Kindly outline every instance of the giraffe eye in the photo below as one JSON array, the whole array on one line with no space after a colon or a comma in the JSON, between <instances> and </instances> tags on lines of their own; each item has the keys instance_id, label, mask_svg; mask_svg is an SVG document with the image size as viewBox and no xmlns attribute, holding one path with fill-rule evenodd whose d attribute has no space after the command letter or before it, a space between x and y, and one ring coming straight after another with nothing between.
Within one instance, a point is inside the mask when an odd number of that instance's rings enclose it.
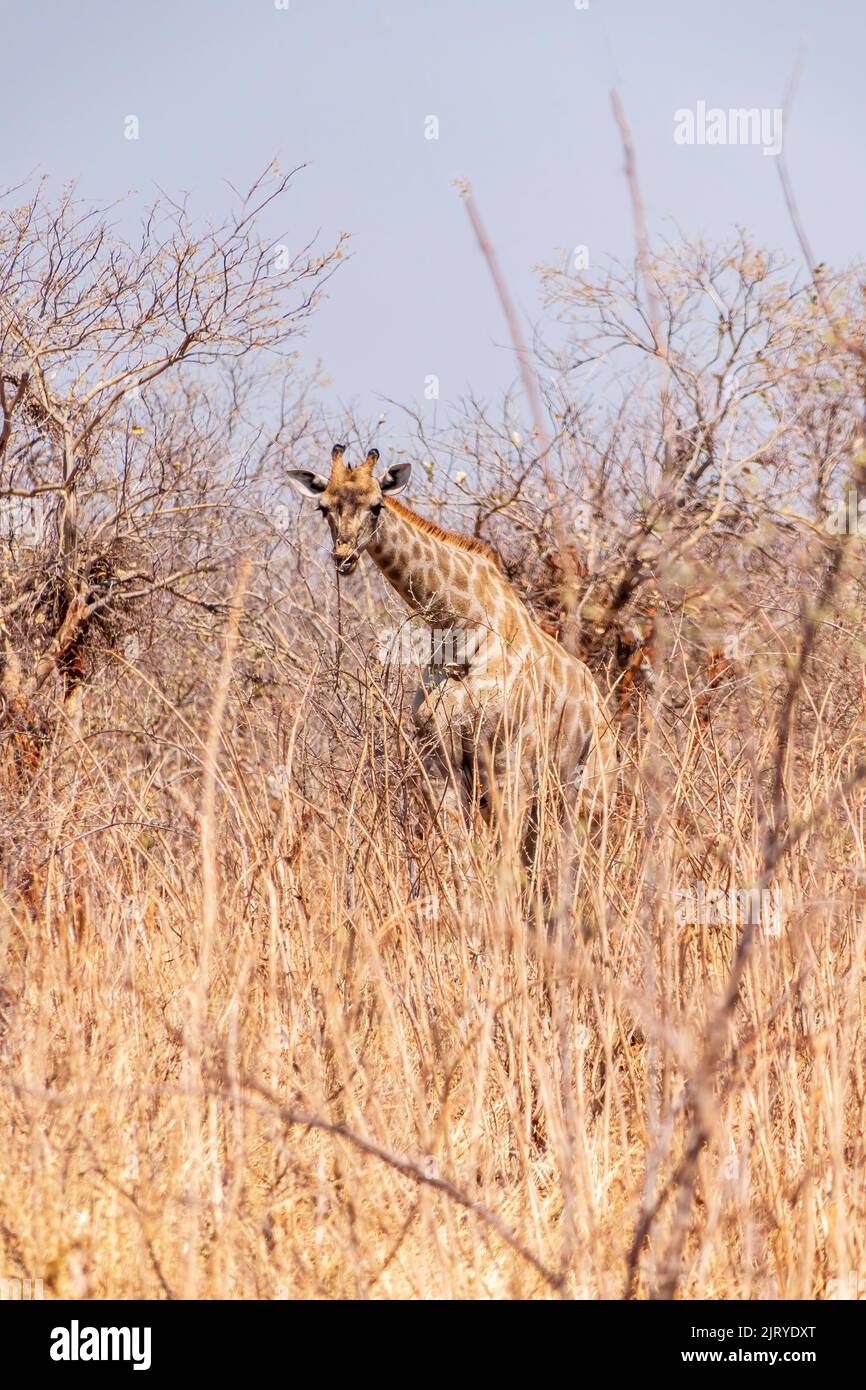
<instances>
[{"instance_id":1,"label":"giraffe eye","mask_svg":"<svg viewBox=\"0 0 866 1390\"><path fill-rule=\"evenodd\" d=\"M316 509L324 516L328 515L329 508L325 505L318 503Z\"/></svg>"},{"instance_id":2,"label":"giraffe eye","mask_svg":"<svg viewBox=\"0 0 866 1390\"><path fill-rule=\"evenodd\" d=\"M382 503L380 502L375 504L371 508L371 513L374 517L378 517L382 509Z\"/></svg>"}]
</instances>

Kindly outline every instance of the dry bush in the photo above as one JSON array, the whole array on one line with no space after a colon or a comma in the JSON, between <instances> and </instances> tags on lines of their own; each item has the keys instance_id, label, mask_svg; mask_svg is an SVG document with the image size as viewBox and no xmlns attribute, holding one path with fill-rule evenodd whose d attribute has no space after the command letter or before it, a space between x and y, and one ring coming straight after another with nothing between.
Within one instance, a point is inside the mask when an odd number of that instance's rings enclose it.
<instances>
[{"instance_id":1,"label":"dry bush","mask_svg":"<svg viewBox=\"0 0 866 1390\"><path fill-rule=\"evenodd\" d=\"M281 468L321 461L325 441L312 389L288 387L266 437L246 428L254 377L234 374L207 392L197 376L139 400L140 458L120 427L122 504L108 475L77 501L75 545L52 550L67 584L102 536L136 544L135 651L126 648L130 609L107 604L126 635L96 634L99 657L65 700L62 661L47 672L27 749L8 693L51 648L34 630L48 575L9 550L6 613L0 1031L3 1053L0 1225L3 1274L43 1279L52 1295L135 1297L834 1297L864 1289L863 680L859 543L828 532L823 515L848 474L860 481L862 368L828 328L812 292L744 242L717 251L668 249L655 267L668 348L663 370L632 322L642 292L614 273L590 286L550 277L557 307L583 316L545 362L556 435L548 462L575 553L559 552L533 441L474 401L435 438L419 423L418 509L498 544L516 586L542 619L591 659L617 710L635 651L644 676L622 727L622 788L592 833L579 833L571 905L552 931L540 895L529 888L511 828L471 824L457 840L431 806L406 713L417 673L391 661L384 638L404 617L373 572L336 587L316 519L282 509ZM583 401L583 365L625 341L626 377L593 377L594 411ZM861 332L854 276L826 285L850 335ZM567 832L543 813L540 851L555 874L568 857ZM727 313L708 326L702 289L707 278Z\"/></svg>"}]
</instances>

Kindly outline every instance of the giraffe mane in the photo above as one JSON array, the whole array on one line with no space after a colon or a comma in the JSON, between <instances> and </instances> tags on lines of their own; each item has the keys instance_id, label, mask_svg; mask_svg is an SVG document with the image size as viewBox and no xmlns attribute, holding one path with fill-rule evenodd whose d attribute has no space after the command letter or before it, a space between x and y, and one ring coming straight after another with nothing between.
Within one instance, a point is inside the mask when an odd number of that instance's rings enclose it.
<instances>
[{"instance_id":1,"label":"giraffe mane","mask_svg":"<svg viewBox=\"0 0 866 1390\"><path fill-rule=\"evenodd\" d=\"M502 570L502 560L497 551L489 544L479 539L448 530L428 518L421 516L395 498L385 497L386 506L418 529L444 542L466 551L481 554L493 562L497 569Z\"/></svg>"}]
</instances>

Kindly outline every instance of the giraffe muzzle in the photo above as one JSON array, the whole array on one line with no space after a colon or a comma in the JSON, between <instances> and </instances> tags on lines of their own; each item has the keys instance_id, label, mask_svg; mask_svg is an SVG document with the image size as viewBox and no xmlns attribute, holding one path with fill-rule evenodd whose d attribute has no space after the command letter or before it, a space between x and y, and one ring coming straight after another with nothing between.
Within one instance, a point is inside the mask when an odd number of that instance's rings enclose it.
<instances>
[{"instance_id":1,"label":"giraffe muzzle","mask_svg":"<svg viewBox=\"0 0 866 1390\"><path fill-rule=\"evenodd\" d=\"M356 567L358 562L357 552L347 556L334 555L334 559L337 570L340 575L347 575L352 573Z\"/></svg>"}]
</instances>

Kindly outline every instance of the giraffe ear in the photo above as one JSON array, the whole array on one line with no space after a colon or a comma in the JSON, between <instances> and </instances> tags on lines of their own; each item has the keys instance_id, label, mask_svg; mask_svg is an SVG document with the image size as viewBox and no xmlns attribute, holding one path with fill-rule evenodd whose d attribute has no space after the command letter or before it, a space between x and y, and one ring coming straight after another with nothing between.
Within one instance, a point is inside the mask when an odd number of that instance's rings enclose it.
<instances>
[{"instance_id":1,"label":"giraffe ear","mask_svg":"<svg viewBox=\"0 0 866 1390\"><path fill-rule=\"evenodd\" d=\"M287 470L286 476L291 485L305 498L314 499L327 489L328 481L322 475L314 473L308 470Z\"/></svg>"},{"instance_id":2,"label":"giraffe ear","mask_svg":"<svg viewBox=\"0 0 866 1390\"><path fill-rule=\"evenodd\" d=\"M404 490L408 483L412 467L411 463L401 463L390 466L379 481L383 495L394 495Z\"/></svg>"}]
</instances>

